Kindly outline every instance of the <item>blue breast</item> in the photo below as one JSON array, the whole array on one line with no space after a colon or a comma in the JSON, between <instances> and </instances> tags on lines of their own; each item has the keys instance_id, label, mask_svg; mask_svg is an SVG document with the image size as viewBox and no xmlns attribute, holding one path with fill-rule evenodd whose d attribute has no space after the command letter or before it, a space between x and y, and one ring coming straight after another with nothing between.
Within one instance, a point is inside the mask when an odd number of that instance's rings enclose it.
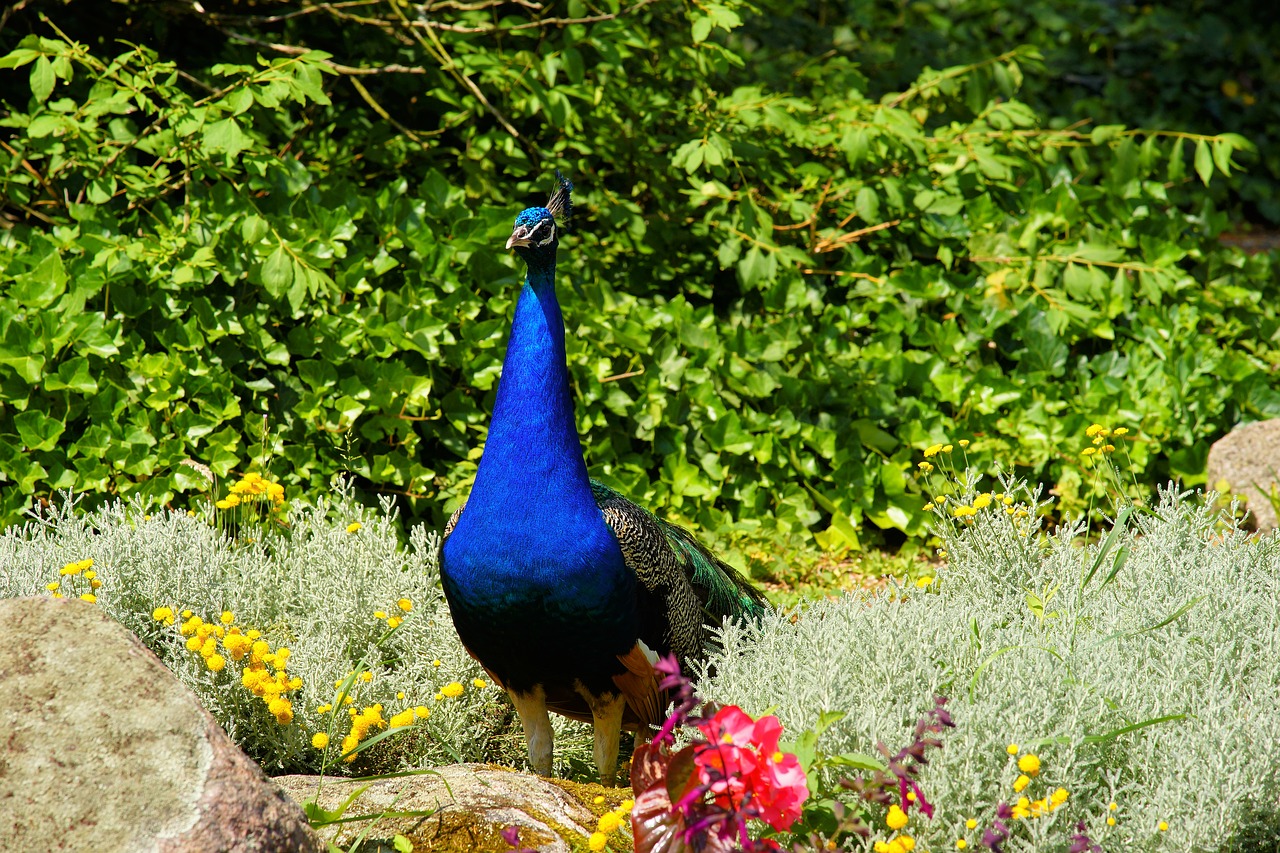
<instances>
[{"instance_id":1,"label":"blue breast","mask_svg":"<svg viewBox=\"0 0 1280 853\"><path fill-rule=\"evenodd\" d=\"M615 536L604 521L592 495L576 427L564 351L563 323L552 285L553 271L531 267L519 299L489 434L471 494L457 524L442 547L441 579L460 637L469 650L509 687L524 689L551 679L577 678L597 682L618 669L617 655L629 652L638 634L635 577L625 564Z\"/></svg>"}]
</instances>

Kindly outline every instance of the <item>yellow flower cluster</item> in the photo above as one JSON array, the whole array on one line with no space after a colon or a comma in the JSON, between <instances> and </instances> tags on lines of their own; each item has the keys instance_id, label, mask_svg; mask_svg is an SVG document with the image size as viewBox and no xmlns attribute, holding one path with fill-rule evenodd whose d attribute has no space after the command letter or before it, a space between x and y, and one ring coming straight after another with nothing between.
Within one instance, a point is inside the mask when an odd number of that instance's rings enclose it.
<instances>
[{"instance_id":1,"label":"yellow flower cluster","mask_svg":"<svg viewBox=\"0 0 1280 853\"><path fill-rule=\"evenodd\" d=\"M873 843L874 853L910 853L916 848L916 842L913 837L900 831L905 828L909 820L908 814L897 804L893 804L889 808L885 818L885 823L888 828L898 834L887 840L879 840Z\"/></svg>"},{"instance_id":2,"label":"yellow flower cluster","mask_svg":"<svg viewBox=\"0 0 1280 853\"><path fill-rule=\"evenodd\" d=\"M627 816L634 806L634 800L628 799L622 801L615 810L607 812L599 818L596 830L588 837L588 848L596 853L605 849L608 844L609 837L625 825ZM604 798L597 798L598 803Z\"/></svg>"},{"instance_id":3,"label":"yellow flower cluster","mask_svg":"<svg viewBox=\"0 0 1280 853\"><path fill-rule=\"evenodd\" d=\"M1017 819L1027 819L1039 817L1048 814L1065 803L1069 797L1069 792L1064 788L1059 787L1044 797L1033 801L1026 796L1021 796L1012 806L1012 818ZM1039 776L1042 766L1040 758L1033 753L1026 753L1017 758L1016 765L1020 773L1013 783L1014 791L1020 794L1031 784L1032 778ZM1018 754L1020 748L1015 744L1010 744L1005 750L1011 757Z\"/></svg>"},{"instance_id":4,"label":"yellow flower cluster","mask_svg":"<svg viewBox=\"0 0 1280 853\"><path fill-rule=\"evenodd\" d=\"M62 582L56 581L48 583L45 588L50 592L52 598L60 599L65 597L63 592L69 592L90 603L96 603L96 592L103 584L92 569L95 561L91 558L65 564L59 571L60 576L66 579ZM87 587L80 582L80 578L88 582ZM84 589L83 593L77 590Z\"/></svg>"},{"instance_id":5,"label":"yellow flower cluster","mask_svg":"<svg viewBox=\"0 0 1280 853\"><path fill-rule=\"evenodd\" d=\"M267 500L277 507L284 503L284 489L281 484L267 479L255 472L248 472L238 481L230 486L227 497L216 502L215 506L220 509L230 509L252 500Z\"/></svg>"},{"instance_id":6,"label":"yellow flower cluster","mask_svg":"<svg viewBox=\"0 0 1280 853\"><path fill-rule=\"evenodd\" d=\"M1109 440L1113 437L1122 437L1128 433L1127 428L1122 427L1112 430L1094 422L1086 430L1086 436L1090 438L1093 446L1086 448L1080 453L1084 456L1103 455L1113 453L1116 448Z\"/></svg>"},{"instance_id":7,"label":"yellow flower cluster","mask_svg":"<svg viewBox=\"0 0 1280 853\"><path fill-rule=\"evenodd\" d=\"M85 572L93 567L94 561L91 557L83 560L68 563L61 568L60 575L64 576L77 575Z\"/></svg>"},{"instance_id":8,"label":"yellow flower cluster","mask_svg":"<svg viewBox=\"0 0 1280 853\"><path fill-rule=\"evenodd\" d=\"M240 681L242 686L261 699L278 724L286 725L294 721L293 705L287 694L301 690L304 681L299 677L289 677L287 665L291 650L282 646L273 651L257 630L243 630L235 624L234 614L230 611L222 612L217 621L206 621L185 609L182 613L183 621L177 631L186 638L185 648L203 657L206 667L213 672L222 672L227 666L229 660L243 664ZM167 625L174 625L175 618L171 607L160 607L153 611L153 619Z\"/></svg>"},{"instance_id":9,"label":"yellow flower cluster","mask_svg":"<svg viewBox=\"0 0 1280 853\"><path fill-rule=\"evenodd\" d=\"M394 629L404 622L404 618L400 614L390 615L385 611L378 610L373 613L375 618L386 621L389 628ZM413 606L411 600L407 598L400 598L397 602L396 607L403 613L407 613L411 612Z\"/></svg>"},{"instance_id":10,"label":"yellow flower cluster","mask_svg":"<svg viewBox=\"0 0 1280 853\"><path fill-rule=\"evenodd\" d=\"M1017 518L1027 518L1030 513L1024 508L1015 505L1015 499L1013 495L1005 493L988 492L975 495L972 504L959 504L951 506L950 513L953 518L969 521L982 510L994 505L1003 506L1006 513ZM927 503L923 508L927 512L935 509L935 501L938 506L946 501L945 496L939 496L932 502Z\"/></svg>"}]
</instances>

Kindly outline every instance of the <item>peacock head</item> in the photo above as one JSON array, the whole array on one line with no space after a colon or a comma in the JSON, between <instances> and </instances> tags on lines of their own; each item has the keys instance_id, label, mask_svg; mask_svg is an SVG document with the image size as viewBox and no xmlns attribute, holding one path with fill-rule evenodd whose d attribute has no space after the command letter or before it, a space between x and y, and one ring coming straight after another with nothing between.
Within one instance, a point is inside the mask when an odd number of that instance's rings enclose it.
<instances>
[{"instance_id":1,"label":"peacock head","mask_svg":"<svg viewBox=\"0 0 1280 853\"><path fill-rule=\"evenodd\" d=\"M513 231L506 245L508 249L515 248L526 262L532 264L554 259L560 232L567 228L572 211L571 193L574 186L557 170L556 174L558 185L545 207L532 207L524 209L516 218Z\"/></svg>"}]
</instances>

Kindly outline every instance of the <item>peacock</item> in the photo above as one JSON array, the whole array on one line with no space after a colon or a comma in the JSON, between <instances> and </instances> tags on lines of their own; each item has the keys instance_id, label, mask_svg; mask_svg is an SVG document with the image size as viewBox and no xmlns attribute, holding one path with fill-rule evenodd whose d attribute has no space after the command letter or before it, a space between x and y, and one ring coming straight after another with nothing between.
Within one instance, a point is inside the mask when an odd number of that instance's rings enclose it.
<instances>
[{"instance_id":1,"label":"peacock","mask_svg":"<svg viewBox=\"0 0 1280 853\"><path fill-rule=\"evenodd\" d=\"M551 774L553 737L548 711L594 725L594 759L603 784L614 783L622 729L644 734L662 723L667 703L653 666L660 656L674 654L682 663L698 659L705 651L710 629L728 618L757 618L769 608L764 596L681 527L665 522L588 475L576 426L565 352L565 327L554 287L558 238L572 211L572 184L556 172L557 186L545 207L528 207L517 216L506 248L517 250L528 269L518 298L488 436L470 495L446 525L441 554L441 583L461 642L511 698L524 729L531 767L544 777Z\"/></svg>"}]
</instances>

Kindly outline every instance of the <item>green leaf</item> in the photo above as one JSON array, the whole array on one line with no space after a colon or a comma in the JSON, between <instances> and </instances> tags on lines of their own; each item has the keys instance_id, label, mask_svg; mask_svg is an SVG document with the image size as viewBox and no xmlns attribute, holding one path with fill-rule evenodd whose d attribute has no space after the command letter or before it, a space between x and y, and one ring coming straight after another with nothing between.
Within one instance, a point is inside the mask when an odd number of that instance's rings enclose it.
<instances>
[{"instance_id":1,"label":"green leaf","mask_svg":"<svg viewBox=\"0 0 1280 853\"><path fill-rule=\"evenodd\" d=\"M272 297L279 298L287 292L293 280L294 272L294 261L284 245L280 245L273 251L263 263L261 269L261 276L262 282L267 291Z\"/></svg>"},{"instance_id":2,"label":"green leaf","mask_svg":"<svg viewBox=\"0 0 1280 853\"><path fill-rule=\"evenodd\" d=\"M1214 170L1213 157L1209 146L1205 139L1199 139L1196 144L1194 159L1195 171L1207 187Z\"/></svg>"},{"instance_id":3,"label":"green leaf","mask_svg":"<svg viewBox=\"0 0 1280 853\"><path fill-rule=\"evenodd\" d=\"M203 152L224 152L230 157L235 157L243 151L252 147L254 141L242 131L239 124L235 118L230 117L207 125L204 130L202 148Z\"/></svg>"},{"instance_id":4,"label":"green leaf","mask_svg":"<svg viewBox=\"0 0 1280 853\"><path fill-rule=\"evenodd\" d=\"M713 20L708 14L700 17L695 18L691 26L691 32L693 43L698 44L704 42L708 37L713 26Z\"/></svg>"},{"instance_id":5,"label":"green leaf","mask_svg":"<svg viewBox=\"0 0 1280 853\"><path fill-rule=\"evenodd\" d=\"M21 440L29 451L45 451L52 450L65 430L65 423L36 410L30 409L14 416L13 421Z\"/></svg>"},{"instance_id":6,"label":"green leaf","mask_svg":"<svg viewBox=\"0 0 1280 853\"><path fill-rule=\"evenodd\" d=\"M35 62L30 73L30 84L33 98L39 103L44 103L51 95L56 83L56 77L51 61L45 56L40 56Z\"/></svg>"},{"instance_id":7,"label":"green leaf","mask_svg":"<svg viewBox=\"0 0 1280 853\"><path fill-rule=\"evenodd\" d=\"M68 276L59 253L55 251L45 256L35 268L17 277L10 292L14 299L24 305L35 308L46 308L65 291Z\"/></svg>"}]
</instances>

